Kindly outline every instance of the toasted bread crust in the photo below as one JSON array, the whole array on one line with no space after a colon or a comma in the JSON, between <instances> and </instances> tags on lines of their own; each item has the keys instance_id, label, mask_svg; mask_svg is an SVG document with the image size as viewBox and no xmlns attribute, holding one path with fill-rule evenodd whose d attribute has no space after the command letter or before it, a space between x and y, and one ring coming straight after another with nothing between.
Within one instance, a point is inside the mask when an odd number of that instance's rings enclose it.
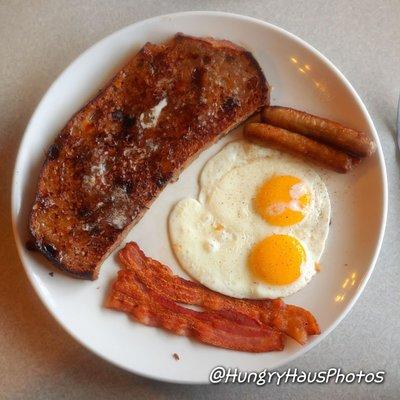
<instances>
[{"instance_id":1,"label":"toasted bread crust","mask_svg":"<svg viewBox=\"0 0 400 400\"><path fill-rule=\"evenodd\" d=\"M100 265L141 217L168 182L177 178L181 170L203 150L269 102L269 88L261 69L250 53L228 41L193 37L177 34L171 41L160 45L146 44L97 96L73 116L50 147L40 175L36 197L30 216L29 226L37 248L59 268L79 278L96 279Z\"/></svg>"}]
</instances>

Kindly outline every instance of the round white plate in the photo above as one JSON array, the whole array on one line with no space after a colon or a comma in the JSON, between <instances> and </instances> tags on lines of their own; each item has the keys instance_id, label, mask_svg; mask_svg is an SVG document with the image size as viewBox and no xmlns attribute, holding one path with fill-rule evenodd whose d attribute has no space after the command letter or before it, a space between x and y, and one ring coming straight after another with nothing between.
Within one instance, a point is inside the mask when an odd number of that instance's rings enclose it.
<instances>
[{"instance_id":1,"label":"round white plate","mask_svg":"<svg viewBox=\"0 0 400 400\"><path fill-rule=\"evenodd\" d=\"M304 353L328 334L349 311L364 287L373 269L383 238L387 205L387 183L382 150L370 116L356 92L340 72L327 59L305 42L280 28L252 18L218 12L190 12L157 17L131 25L107 37L86 51L63 72L50 88L38 106L25 132L16 163L12 194L12 211L15 235L19 252L29 278L44 304L64 328L82 344L103 358L125 369L145 376L167 381L187 383L203 383L208 381L209 372L216 366L239 367L243 370L273 369ZM27 251L24 246L28 237L27 226L28 213L33 200L38 174L45 152L67 120L97 92L119 68L147 42L162 42L177 32L228 39L250 50L262 67L272 88L271 103L294 107L336 120L366 132L377 141L377 152L348 175L340 175L324 170L319 171L329 190L333 209L332 223L325 252L322 259L322 269L307 287L285 301L310 309L319 321L323 333L303 347L289 339L284 351L262 354L254 354L231 351L212 347L133 322L124 313L107 310L102 306L108 289L119 268L114 254L103 264L99 279L94 282L75 280L57 271L39 254ZM205 152L183 172L179 181L167 187L138 224L132 230L125 241L135 240L148 255L172 267L179 274L184 275L171 252L167 232L167 216L173 205L184 196L197 196L197 177L204 163L228 142L240 136L240 128ZM173 353L179 354L179 362L173 358ZM53 270L54 276L48 274Z\"/></svg>"}]
</instances>

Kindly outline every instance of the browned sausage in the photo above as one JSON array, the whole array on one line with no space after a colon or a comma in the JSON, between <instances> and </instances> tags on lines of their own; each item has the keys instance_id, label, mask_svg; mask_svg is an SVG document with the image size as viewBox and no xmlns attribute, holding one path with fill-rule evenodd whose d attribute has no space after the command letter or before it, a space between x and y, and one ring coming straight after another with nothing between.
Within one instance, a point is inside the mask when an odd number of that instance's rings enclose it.
<instances>
[{"instance_id":1,"label":"browned sausage","mask_svg":"<svg viewBox=\"0 0 400 400\"><path fill-rule=\"evenodd\" d=\"M257 143L263 145L298 156L308 159L333 170L340 173L346 173L352 168L353 162L352 157L341 151L335 149L329 146L315 141L305 136L263 123L250 123L245 126L244 131L244 136L248 139Z\"/></svg>"},{"instance_id":2,"label":"browned sausage","mask_svg":"<svg viewBox=\"0 0 400 400\"><path fill-rule=\"evenodd\" d=\"M262 120L272 125L307 136L321 142L327 143L344 151L350 154L361 157L369 156L373 153L375 148L374 143L365 133L345 127L339 123L297 110L290 108L275 106L265 107L262 112Z\"/></svg>"}]
</instances>

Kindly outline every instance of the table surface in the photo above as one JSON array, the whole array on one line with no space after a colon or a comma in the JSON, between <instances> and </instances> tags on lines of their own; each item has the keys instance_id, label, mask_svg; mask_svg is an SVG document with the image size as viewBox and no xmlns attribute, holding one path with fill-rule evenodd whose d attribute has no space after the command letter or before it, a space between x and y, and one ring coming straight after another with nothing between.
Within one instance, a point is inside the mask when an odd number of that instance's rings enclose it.
<instances>
[{"instance_id":1,"label":"table surface","mask_svg":"<svg viewBox=\"0 0 400 400\"><path fill-rule=\"evenodd\" d=\"M0 244L0 397L10 399L77 399L188 398L263 398L312 399L316 398L357 399L400 398L400 294L399 285L400 231L398 227L400 207L394 196L399 195L399 157L395 145L395 123L400 84L400 4L399 0L313 1L180 1L34 1L2 1L0 5L0 201L1 217ZM140 20L160 14L200 9L227 11L252 16L275 24L299 36L321 51L345 74L365 103L376 126L384 151L389 183L389 213L384 243L373 275L361 297L345 320L322 343L288 366L314 372L338 366L345 371L388 371L383 385L292 385L258 387L254 385L240 385L195 386L160 383L133 375L105 362L81 346L62 330L40 302L26 278L13 241L10 216L10 193L12 173L17 149L27 123L38 102L52 82L72 60L92 44L116 30Z\"/></svg>"}]
</instances>

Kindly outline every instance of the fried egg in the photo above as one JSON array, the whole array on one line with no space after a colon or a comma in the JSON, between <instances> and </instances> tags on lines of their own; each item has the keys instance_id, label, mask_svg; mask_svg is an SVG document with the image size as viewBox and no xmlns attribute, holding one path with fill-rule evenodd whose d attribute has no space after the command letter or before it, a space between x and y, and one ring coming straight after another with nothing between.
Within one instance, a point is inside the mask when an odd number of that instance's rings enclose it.
<instances>
[{"instance_id":1,"label":"fried egg","mask_svg":"<svg viewBox=\"0 0 400 400\"><path fill-rule=\"evenodd\" d=\"M330 211L330 202L325 184L313 169L292 156L243 141L237 141L229 144L206 163L200 176L200 191L198 199L188 198L181 200L172 210L169 219L169 232L173 251L185 271L208 288L230 296L241 298L271 298L284 297L294 293L307 285L315 273L315 266L322 254L329 229Z\"/></svg>"}]
</instances>

